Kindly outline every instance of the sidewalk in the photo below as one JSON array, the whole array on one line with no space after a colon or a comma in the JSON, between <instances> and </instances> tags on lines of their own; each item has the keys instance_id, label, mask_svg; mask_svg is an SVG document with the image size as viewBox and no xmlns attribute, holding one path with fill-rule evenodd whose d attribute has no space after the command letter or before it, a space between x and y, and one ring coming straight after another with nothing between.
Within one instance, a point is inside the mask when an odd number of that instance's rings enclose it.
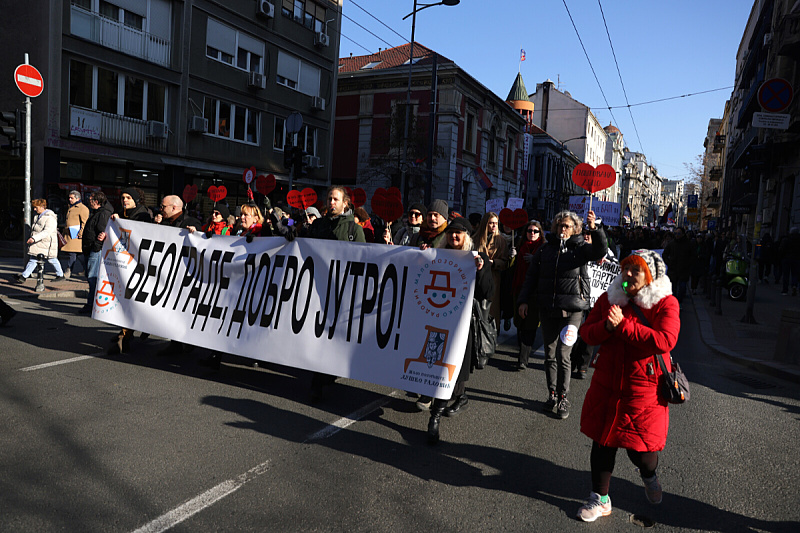
<instances>
[{"instance_id":1,"label":"sidewalk","mask_svg":"<svg viewBox=\"0 0 800 533\"><path fill-rule=\"evenodd\" d=\"M0 241L0 298L12 298L16 299L27 298L58 299L80 298L85 299L88 295L88 282L83 270L78 275L61 282L54 282L55 273L50 265L46 265L44 280L45 292L35 292L36 278L34 273L23 285L18 283L12 278L16 274L21 273L28 259L22 257L21 244L17 242Z\"/></svg>"},{"instance_id":2,"label":"sidewalk","mask_svg":"<svg viewBox=\"0 0 800 533\"><path fill-rule=\"evenodd\" d=\"M800 296L781 296L781 285L774 284L770 277L770 284L758 284L756 288L756 299L753 312L757 324L750 324L740 321L746 315L747 302L734 302L724 294L722 301L722 315L718 314L716 309L705 294L687 295L687 300L691 298L704 342L712 350L741 364L778 377L800 383L800 366L785 364L774 360L782 310L787 309L800 310ZM685 310L682 317L685 321L692 315Z\"/></svg>"}]
</instances>

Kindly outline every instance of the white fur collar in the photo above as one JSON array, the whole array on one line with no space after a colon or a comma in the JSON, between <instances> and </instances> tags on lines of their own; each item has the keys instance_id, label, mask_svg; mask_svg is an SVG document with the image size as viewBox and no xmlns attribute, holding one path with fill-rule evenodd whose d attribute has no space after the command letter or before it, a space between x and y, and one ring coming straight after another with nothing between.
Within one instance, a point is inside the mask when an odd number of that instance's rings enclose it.
<instances>
[{"instance_id":1,"label":"white fur collar","mask_svg":"<svg viewBox=\"0 0 800 533\"><path fill-rule=\"evenodd\" d=\"M650 309L665 297L672 294L671 280L665 275L664 275L639 291L633 299L638 306L645 309ZM609 302L613 305L618 305L622 307L628 304L629 298L622 289L622 275L618 275L616 279L612 282L607 291Z\"/></svg>"}]
</instances>

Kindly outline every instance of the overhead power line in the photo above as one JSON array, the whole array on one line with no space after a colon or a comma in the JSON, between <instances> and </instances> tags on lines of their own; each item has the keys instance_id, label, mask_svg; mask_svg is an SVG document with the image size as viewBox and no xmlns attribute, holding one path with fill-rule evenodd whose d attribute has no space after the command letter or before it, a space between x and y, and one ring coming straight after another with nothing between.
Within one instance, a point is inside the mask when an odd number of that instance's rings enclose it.
<instances>
[{"instance_id":1,"label":"overhead power line","mask_svg":"<svg viewBox=\"0 0 800 533\"><path fill-rule=\"evenodd\" d=\"M644 152L645 151L639 135L638 128L635 121L630 107L628 98L618 62L616 56L610 34L604 14L601 2L602 1L598 0L598 3L612 53L622 88L629 113L639 144L640 149Z\"/></svg>"},{"instance_id":2,"label":"overhead power line","mask_svg":"<svg viewBox=\"0 0 800 533\"><path fill-rule=\"evenodd\" d=\"M346 15L342 11L342 16L346 18L359 27L373 36L387 45L388 47L393 48L394 46L373 32Z\"/></svg>"},{"instance_id":3,"label":"overhead power line","mask_svg":"<svg viewBox=\"0 0 800 533\"><path fill-rule=\"evenodd\" d=\"M392 28L376 17L370 12L361 6L353 0L349 1L351 3L363 11L372 18L391 31L406 42L406 43L410 42L407 38L396 31Z\"/></svg>"}]
</instances>

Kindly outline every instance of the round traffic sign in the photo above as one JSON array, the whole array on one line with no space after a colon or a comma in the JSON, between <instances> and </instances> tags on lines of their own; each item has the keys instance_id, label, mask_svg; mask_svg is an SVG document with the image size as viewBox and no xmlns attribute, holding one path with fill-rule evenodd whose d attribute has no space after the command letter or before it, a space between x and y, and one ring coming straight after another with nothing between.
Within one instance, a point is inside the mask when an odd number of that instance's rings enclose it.
<instances>
[{"instance_id":1,"label":"round traffic sign","mask_svg":"<svg viewBox=\"0 0 800 533\"><path fill-rule=\"evenodd\" d=\"M22 64L17 67L14 73L14 80L17 86L24 95L31 97L38 97L43 91L44 86L42 74L34 67L28 64Z\"/></svg>"},{"instance_id":2,"label":"round traffic sign","mask_svg":"<svg viewBox=\"0 0 800 533\"><path fill-rule=\"evenodd\" d=\"M758 94L758 102L765 111L778 113L788 108L792 101L793 91L789 82L780 78L774 78L764 82L759 89Z\"/></svg>"},{"instance_id":3,"label":"round traffic sign","mask_svg":"<svg viewBox=\"0 0 800 533\"><path fill-rule=\"evenodd\" d=\"M287 117L286 122L286 130L288 134L293 134L298 133L301 129L303 125L303 120L302 116L298 111L294 111Z\"/></svg>"}]
</instances>

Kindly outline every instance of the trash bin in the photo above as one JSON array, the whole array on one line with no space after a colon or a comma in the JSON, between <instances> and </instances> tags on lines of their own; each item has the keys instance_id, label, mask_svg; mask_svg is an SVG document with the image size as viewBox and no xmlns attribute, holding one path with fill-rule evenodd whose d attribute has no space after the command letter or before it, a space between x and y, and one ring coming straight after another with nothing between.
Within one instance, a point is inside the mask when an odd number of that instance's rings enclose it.
<instances>
[{"instance_id":1,"label":"trash bin","mask_svg":"<svg viewBox=\"0 0 800 533\"><path fill-rule=\"evenodd\" d=\"M797 348L800 343L800 310L790 309L784 309L781 314L775 351L774 360L788 364L800 364L800 352Z\"/></svg>"}]
</instances>

